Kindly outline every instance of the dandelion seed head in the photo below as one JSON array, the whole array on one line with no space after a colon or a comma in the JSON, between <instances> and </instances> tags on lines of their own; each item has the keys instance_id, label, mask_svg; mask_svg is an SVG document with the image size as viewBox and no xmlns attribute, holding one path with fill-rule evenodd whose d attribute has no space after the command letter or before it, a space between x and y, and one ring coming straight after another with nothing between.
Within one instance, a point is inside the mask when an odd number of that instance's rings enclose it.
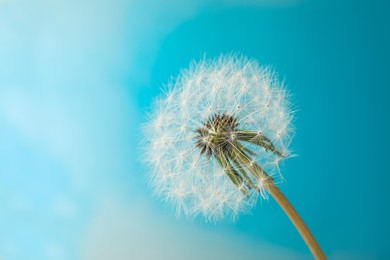
<instances>
[{"instance_id":1,"label":"dandelion seed head","mask_svg":"<svg viewBox=\"0 0 390 260\"><path fill-rule=\"evenodd\" d=\"M276 74L268 67L262 67L255 61L238 55L228 55L213 59L203 59L182 72L168 87L163 96L155 102L148 122L144 128L144 159L150 167L149 180L156 192L175 207L177 215L196 216L201 215L211 221L217 221L227 217L236 218L239 214L248 212L255 204L259 197L267 197L265 177L257 177L252 174L247 177L241 177L240 166L236 159L250 172L258 165L272 178L280 176L279 163L290 155L289 147L294 130L292 124L293 114L290 110L289 96ZM246 147L237 149L239 139ZM244 155L239 155L239 149L246 149ZM229 172L238 174L229 176Z\"/></svg>"}]
</instances>

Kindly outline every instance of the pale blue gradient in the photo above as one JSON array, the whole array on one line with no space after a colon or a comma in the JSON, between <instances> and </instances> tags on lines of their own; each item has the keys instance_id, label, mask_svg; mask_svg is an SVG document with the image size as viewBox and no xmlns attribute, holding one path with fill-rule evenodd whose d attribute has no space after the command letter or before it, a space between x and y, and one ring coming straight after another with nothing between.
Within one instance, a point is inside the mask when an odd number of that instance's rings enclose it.
<instances>
[{"instance_id":1,"label":"pale blue gradient","mask_svg":"<svg viewBox=\"0 0 390 260\"><path fill-rule=\"evenodd\" d=\"M228 221L214 225L201 220L175 219L174 210L156 198L146 182L146 168L141 165L139 155L142 123L153 99L159 95L161 86L193 60L205 56L214 57L222 53L238 52L273 66L286 81L298 109L296 122L297 132L293 147L299 156L287 161L282 169L287 182L280 187L297 208L331 259L388 259L390 254L386 241L390 230L389 189L390 174L386 160L390 143L389 71L390 45L388 6L378 1L363 2L311 1L186 1L172 0L156 3L152 1L46 1L0 0L0 259L184 259L310 259L309 251L287 218L272 199L259 203L252 215L242 216L234 224Z\"/></svg>"}]
</instances>

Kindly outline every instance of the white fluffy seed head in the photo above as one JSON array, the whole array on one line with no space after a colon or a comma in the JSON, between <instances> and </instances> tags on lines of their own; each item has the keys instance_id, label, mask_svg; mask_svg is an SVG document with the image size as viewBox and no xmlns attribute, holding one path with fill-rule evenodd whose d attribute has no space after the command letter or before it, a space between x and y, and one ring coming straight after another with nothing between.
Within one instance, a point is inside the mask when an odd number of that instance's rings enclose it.
<instances>
[{"instance_id":1,"label":"white fluffy seed head","mask_svg":"<svg viewBox=\"0 0 390 260\"><path fill-rule=\"evenodd\" d=\"M276 74L268 67L262 67L255 61L241 56L227 55L211 60L205 59L193 64L179 75L176 80L167 86L164 96L156 100L148 122L144 126L143 158L151 168L149 179L156 192L175 206L177 214L183 214L189 216L203 215L207 220L214 221L220 220L227 216L234 218L240 213L244 213L254 206L259 196L267 197L262 178L254 181L259 190L251 189L249 193L244 195L229 178L214 157L208 158L195 146L196 130L202 127L207 120L214 115L223 113L234 116L238 121L240 129L255 131L269 138L273 144L285 157L280 157L262 147L254 145L247 145L255 154L252 159L260 165L271 177L281 179L278 163L290 155L289 147L294 129L292 125L292 112L290 108L289 96ZM209 142L205 137L204 142Z\"/></svg>"}]
</instances>

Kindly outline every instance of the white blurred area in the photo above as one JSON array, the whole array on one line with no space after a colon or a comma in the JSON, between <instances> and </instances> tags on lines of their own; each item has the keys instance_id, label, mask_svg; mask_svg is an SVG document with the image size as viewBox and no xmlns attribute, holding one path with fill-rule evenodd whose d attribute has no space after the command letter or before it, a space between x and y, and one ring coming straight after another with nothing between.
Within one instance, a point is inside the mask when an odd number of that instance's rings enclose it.
<instances>
[{"instance_id":1,"label":"white blurred area","mask_svg":"<svg viewBox=\"0 0 390 260\"><path fill-rule=\"evenodd\" d=\"M206 1L114 1L48 1L0 0L0 247L0 259L219 259L303 259L301 255L282 248L259 241L253 241L241 234L213 231L198 227L190 223L180 224L164 217L149 201L150 197L143 197L144 179L136 163L139 124L143 111L138 111L134 104L134 97L130 95L128 81L147 84L151 66L157 54L159 41L182 22L196 14L200 8L207 5Z\"/></svg>"},{"instance_id":2,"label":"white blurred area","mask_svg":"<svg viewBox=\"0 0 390 260\"><path fill-rule=\"evenodd\" d=\"M266 242L248 238L244 235L229 231L218 232L179 221L172 221L150 208L147 202L142 200L134 201L130 204L120 201L106 200L101 206L88 227L82 252L82 259L92 260L115 259L119 260L132 259L143 259L147 260L164 259L180 260L185 259L222 259L226 260L249 259L310 259L310 257L279 246L273 245Z\"/></svg>"}]
</instances>

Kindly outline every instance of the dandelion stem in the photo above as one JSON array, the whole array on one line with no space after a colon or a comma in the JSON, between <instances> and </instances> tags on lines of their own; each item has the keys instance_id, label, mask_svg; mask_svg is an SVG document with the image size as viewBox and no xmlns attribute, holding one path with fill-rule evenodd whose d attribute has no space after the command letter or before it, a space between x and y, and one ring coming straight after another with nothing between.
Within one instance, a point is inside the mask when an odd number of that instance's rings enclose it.
<instances>
[{"instance_id":1,"label":"dandelion stem","mask_svg":"<svg viewBox=\"0 0 390 260\"><path fill-rule=\"evenodd\" d=\"M265 186L268 191L277 202L287 215L296 228L307 245L315 258L319 260L323 260L327 258L326 257L316 240L297 212L284 195L274 183L270 179Z\"/></svg>"}]
</instances>

